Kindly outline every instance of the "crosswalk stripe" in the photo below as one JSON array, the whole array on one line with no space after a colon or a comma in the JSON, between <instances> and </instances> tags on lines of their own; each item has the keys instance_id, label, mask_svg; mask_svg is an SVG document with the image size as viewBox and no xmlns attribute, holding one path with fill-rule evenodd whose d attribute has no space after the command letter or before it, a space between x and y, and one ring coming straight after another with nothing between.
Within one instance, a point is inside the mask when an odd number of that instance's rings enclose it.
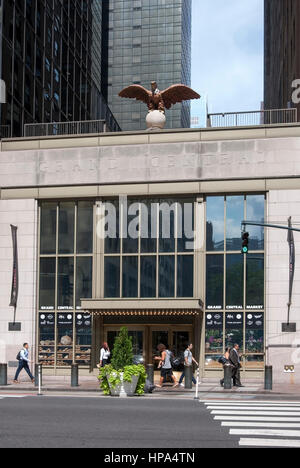
<instances>
[{"instance_id":1,"label":"crosswalk stripe","mask_svg":"<svg viewBox=\"0 0 300 468\"><path fill-rule=\"evenodd\" d=\"M271 407L278 408L276 407L288 408L292 407L298 409L300 409L300 405L297 404L292 402L288 404L276 403L268 403L268 404L249 402L245 403L241 402L237 403L228 402L224 402L220 403L207 403L205 404L207 408L215 407L220 408L224 406L232 408L241 407L245 408L246 407L264 407L266 408Z\"/></svg>"},{"instance_id":2,"label":"crosswalk stripe","mask_svg":"<svg viewBox=\"0 0 300 468\"><path fill-rule=\"evenodd\" d=\"M230 401L232 400L226 401L213 401L209 400L211 401L200 401L200 403L204 403L207 406L222 406L226 405L233 406L285 406L291 406L300 407L300 403L294 402L275 402L267 401L269 402L257 401Z\"/></svg>"},{"instance_id":3,"label":"crosswalk stripe","mask_svg":"<svg viewBox=\"0 0 300 468\"><path fill-rule=\"evenodd\" d=\"M244 439L242 438L239 442L239 446L244 447L271 447L296 448L300 448L300 440L290 440L270 439L266 439L248 438Z\"/></svg>"},{"instance_id":4,"label":"crosswalk stripe","mask_svg":"<svg viewBox=\"0 0 300 468\"><path fill-rule=\"evenodd\" d=\"M263 410L263 411L259 410L259 411L255 410L251 411L246 411L242 410L238 411L218 410L214 410L210 412L213 415L247 415L252 416L250 415L265 416L269 416L267 415L274 416L286 416L291 415L291 413L290 412L282 411L267 411ZM296 412L294 413L293 414L295 416L300 416L300 412Z\"/></svg>"},{"instance_id":5,"label":"crosswalk stripe","mask_svg":"<svg viewBox=\"0 0 300 468\"><path fill-rule=\"evenodd\" d=\"M265 428L267 429L230 429L230 435L234 435L255 436L264 436L269 437L267 436L284 437L293 437L297 438L298 436L300 439L300 431L294 430L271 429L270 429Z\"/></svg>"},{"instance_id":6,"label":"crosswalk stripe","mask_svg":"<svg viewBox=\"0 0 300 468\"><path fill-rule=\"evenodd\" d=\"M215 415L214 420L219 421L255 421L262 422L260 421L277 422L275 421L282 422L300 422L300 418L296 417L271 417L249 416L229 416L225 415L223 416L216 416Z\"/></svg>"},{"instance_id":7,"label":"crosswalk stripe","mask_svg":"<svg viewBox=\"0 0 300 468\"><path fill-rule=\"evenodd\" d=\"M242 410L260 410L264 409L266 411L279 411L279 410L291 412L299 411L300 409L300 408L294 407L266 407L252 406L254 407L248 406L243 406L239 407L235 406L231 407L232 406L210 406L206 408L209 410L235 410L233 411Z\"/></svg>"},{"instance_id":8,"label":"crosswalk stripe","mask_svg":"<svg viewBox=\"0 0 300 468\"><path fill-rule=\"evenodd\" d=\"M254 422L244 421L246 422L240 421L222 421L221 427L259 427L264 428L262 427L277 428L286 428L284 427L291 429L300 429L300 424L298 423L294 423L286 422L282 423L274 422Z\"/></svg>"},{"instance_id":9,"label":"crosswalk stripe","mask_svg":"<svg viewBox=\"0 0 300 468\"><path fill-rule=\"evenodd\" d=\"M300 423L294 423L286 422L282 423L276 422L250 422L246 421L244 422L238 421L240 422L230 421L223 421L221 425L223 426L221 427L256 427L261 428L265 427L272 428L295 428L300 429Z\"/></svg>"}]
</instances>

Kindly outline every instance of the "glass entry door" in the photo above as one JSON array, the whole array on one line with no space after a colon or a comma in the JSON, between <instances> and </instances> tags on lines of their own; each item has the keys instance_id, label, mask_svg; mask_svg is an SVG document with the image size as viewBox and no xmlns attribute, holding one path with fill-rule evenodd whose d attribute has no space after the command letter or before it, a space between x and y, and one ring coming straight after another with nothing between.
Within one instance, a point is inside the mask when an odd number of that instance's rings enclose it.
<instances>
[{"instance_id":1,"label":"glass entry door","mask_svg":"<svg viewBox=\"0 0 300 468\"><path fill-rule=\"evenodd\" d=\"M163 344L169 349L170 349L176 358L182 356L184 352L187 347L192 341L192 326L175 326L170 326L163 329L163 327L151 327L150 335L151 339L151 344L150 359L152 355L153 364L155 364L155 368L157 371L157 361L154 361L154 357L159 355L157 348L159 344ZM183 366L177 369L178 371L183 370ZM149 362L151 363L151 359Z\"/></svg>"}]
</instances>

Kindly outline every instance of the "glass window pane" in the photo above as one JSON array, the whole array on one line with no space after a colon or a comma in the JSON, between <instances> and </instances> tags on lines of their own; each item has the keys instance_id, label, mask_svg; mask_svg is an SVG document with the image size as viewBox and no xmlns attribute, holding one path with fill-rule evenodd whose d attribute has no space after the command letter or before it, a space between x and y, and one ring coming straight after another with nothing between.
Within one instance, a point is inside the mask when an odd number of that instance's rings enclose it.
<instances>
[{"instance_id":1,"label":"glass window pane","mask_svg":"<svg viewBox=\"0 0 300 468\"><path fill-rule=\"evenodd\" d=\"M259 355L249 356L249 355L245 357L245 365L246 369L259 369L263 370L265 366L264 356L263 355Z\"/></svg>"},{"instance_id":2,"label":"glass window pane","mask_svg":"<svg viewBox=\"0 0 300 468\"><path fill-rule=\"evenodd\" d=\"M251 353L255 354L264 352L264 313L257 313L246 313L246 345L245 349L246 353Z\"/></svg>"},{"instance_id":3,"label":"glass window pane","mask_svg":"<svg viewBox=\"0 0 300 468\"><path fill-rule=\"evenodd\" d=\"M248 254L247 259L246 290L246 305L247 309L263 309L264 307L264 254Z\"/></svg>"},{"instance_id":4,"label":"glass window pane","mask_svg":"<svg viewBox=\"0 0 300 468\"><path fill-rule=\"evenodd\" d=\"M128 203L127 220L125 218L126 214L125 205L123 208L123 219L125 223L128 222L124 226L123 253L138 253L139 237L139 229L140 231L139 223L140 219L139 218L139 203L135 202ZM127 238L125 237L127 234Z\"/></svg>"},{"instance_id":5,"label":"glass window pane","mask_svg":"<svg viewBox=\"0 0 300 468\"><path fill-rule=\"evenodd\" d=\"M120 221L119 208L119 201L110 201L105 203L105 214L107 222L105 229L106 238L105 239L105 254L115 254L120 253L120 234L119 225Z\"/></svg>"},{"instance_id":6,"label":"glass window pane","mask_svg":"<svg viewBox=\"0 0 300 468\"><path fill-rule=\"evenodd\" d=\"M68 366L72 365L73 361L73 314L61 314L61 312L58 316L58 331L57 361L57 365L61 367Z\"/></svg>"},{"instance_id":7,"label":"glass window pane","mask_svg":"<svg viewBox=\"0 0 300 468\"><path fill-rule=\"evenodd\" d=\"M177 256L177 297L184 297L186 298L194 296L194 258L192 255L184 256Z\"/></svg>"},{"instance_id":8,"label":"glass window pane","mask_svg":"<svg viewBox=\"0 0 300 468\"><path fill-rule=\"evenodd\" d=\"M69 254L74 253L74 233L75 211L75 204L70 202L60 203L59 210L59 254Z\"/></svg>"},{"instance_id":9,"label":"glass window pane","mask_svg":"<svg viewBox=\"0 0 300 468\"><path fill-rule=\"evenodd\" d=\"M123 257L123 268L122 275L123 279L122 288L122 296L125 298L134 298L138 297L138 257Z\"/></svg>"},{"instance_id":10,"label":"glass window pane","mask_svg":"<svg viewBox=\"0 0 300 468\"><path fill-rule=\"evenodd\" d=\"M226 256L226 309L234 309L243 308L244 284L244 256L241 254L237 254L231 255L231 254Z\"/></svg>"},{"instance_id":11,"label":"glass window pane","mask_svg":"<svg viewBox=\"0 0 300 468\"><path fill-rule=\"evenodd\" d=\"M170 298L174 297L175 293L175 256L160 256L159 261L159 297L166 298Z\"/></svg>"},{"instance_id":12,"label":"glass window pane","mask_svg":"<svg viewBox=\"0 0 300 468\"><path fill-rule=\"evenodd\" d=\"M205 347L206 353L218 353L223 354L223 313L219 313L217 314L206 314L206 332Z\"/></svg>"},{"instance_id":13,"label":"glass window pane","mask_svg":"<svg viewBox=\"0 0 300 468\"><path fill-rule=\"evenodd\" d=\"M177 244L177 248L178 252L190 252L194 250L194 245L193 247L194 239L194 200L188 200L177 203L177 235L178 239Z\"/></svg>"},{"instance_id":14,"label":"glass window pane","mask_svg":"<svg viewBox=\"0 0 300 468\"><path fill-rule=\"evenodd\" d=\"M224 367L218 361L221 356L219 354L217 355L206 355L205 358L205 369L221 369Z\"/></svg>"},{"instance_id":15,"label":"glass window pane","mask_svg":"<svg viewBox=\"0 0 300 468\"><path fill-rule=\"evenodd\" d=\"M157 249L157 230L158 220L157 222L158 205L157 201L151 200L143 200L141 206L141 253L156 253Z\"/></svg>"},{"instance_id":16,"label":"glass window pane","mask_svg":"<svg viewBox=\"0 0 300 468\"><path fill-rule=\"evenodd\" d=\"M91 356L92 336L92 319L91 315L87 313L81 314L76 314L76 337L75 360L77 364L86 365L90 365Z\"/></svg>"},{"instance_id":17,"label":"glass window pane","mask_svg":"<svg viewBox=\"0 0 300 468\"><path fill-rule=\"evenodd\" d=\"M223 309L223 303L224 299L223 295L224 289L224 255L207 255L206 260L206 309Z\"/></svg>"},{"instance_id":18,"label":"glass window pane","mask_svg":"<svg viewBox=\"0 0 300 468\"><path fill-rule=\"evenodd\" d=\"M225 328L226 326L225 345L226 347L233 348L236 343L240 346L240 351L243 352L244 339L243 335L244 325L244 313L226 313L226 323Z\"/></svg>"},{"instance_id":19,"label":"glass window pane","mask_svg":"<svg viewBox=\"0 0 300 468\"><path fill-rule=\"evenodd\" d=\"M39 351L39 363L42 363L44 367L49 366L55 366L55 316L52 312L51 314L47 313L46 314L42 313L43 314L39 314L39 328L40 332Z\"/></svg>"},{"instance_id":20,"label":"glass window pane","mask_svg":"<svg viewBox=\"0 0 300 468\"><path fill-rule=\"evenodd\" d=\"M78 202L77 229L77 253L84 254L93 253L93 203L89 202Z\"/></svg>"},{"instance_id":21,"label":"glass window pane","mask_svg":"<svg viewBox=\"0 0 300 468\"><path fill-rule=\"evenodd\" d=\"M105 270L104 274L105 292L105 298L120 298L120 257L105 257Z\"/></svg>"},{"instance_id":22,"label":"glass window pane","mask_svg":"<svg viewBox=\"0 0 300 468\"><path fill-rule=\"evenodd\" d=\"M40 251L42 255L56 254L56 230L57 208L57 203L43 203L41 207L41 221L40 244Z\"/></svg>"},{"instance_id":23,"label":"glass window pane","mask_svg":"<svg viewBox=\"0 0 300 468\"><path fill-rule=\"evenodd\" d=\"M175 223L176 203L172 200L166 200L161 202L159 207L160 211L159 216L160 221L159 232L159 252L164 253L175 252Z\"/></svg>"},{"instance_id":24,"label":"glass window pane","mask_svg":"<svg viewBox=\"0 0 300 468\"><path fill-rule=\"evenodd\" d=\"M156 256L142 256L141 259L141 276L140 274L141 280L141 293L140 291L141 298L156 298L156 283L157 261Z\"/></svg>"},{"instance_id":25,"label":"glass window pane","mask_svg":"<svg viewBox=\"0 0 300 468\"><path fill-rule=\"evenodd\" d=\"M231 197L227 197L226 206L226 248L228 251L241 250L241 223L244 219L244 196L233 196Z\"/></svg>"},{"instance_id":26,"label":"glass window pane","mask_svg":"<svg viewBox=\"0 0 300 468\"><path fill-rule=\"evenodd\" d=\"M81 299L87 299L92 298L92 285L93 265L93 261L92 257L77 257L76 262L76 307L81 307Z\"/></svg>"},{"instance_id":27,"label":"glass window pane","mask_svg":"<svg viewBox=\"0 0 300 468\"><path fill-rule=\"evenodd\" d=\"M246 220L251 221L264 222L265 216L265 195L248 195L247 198L247 211ZM250 234L249 241L249 250L264 250L264 227L247 226L247 230Z\"/></svg>"},{"instance_id":28,"label":"glass window pane","mask_svg":"<svg viewBox=\"0 0 300 468\"><path fill-rule=\"evenodd\" d=\"M39 306L40 310L55 310L55 285L56 263L56 258L40 258L40 275Z\"/></svg>"},{"instance_id":29,"label":"glass window pane","mask_svg":"<svg viewBox=\"0 0 300 468\"><path fill-rule=\"evenodd\" d=\"M73 302L74 280L74 258L59 258L58 263L58 309L62 310L65 309L73 309Z\"/></svg>"},{"instance_id":30,"label":"glass window pane","mask_svg":"<svg viewBox=\"0 0 300 468\"><path fill-rule=\"evenodd\" d=\"M224 197L208 197L206 202L207 218L207 251L224 251Z\"/></svg>"}]
</instances>

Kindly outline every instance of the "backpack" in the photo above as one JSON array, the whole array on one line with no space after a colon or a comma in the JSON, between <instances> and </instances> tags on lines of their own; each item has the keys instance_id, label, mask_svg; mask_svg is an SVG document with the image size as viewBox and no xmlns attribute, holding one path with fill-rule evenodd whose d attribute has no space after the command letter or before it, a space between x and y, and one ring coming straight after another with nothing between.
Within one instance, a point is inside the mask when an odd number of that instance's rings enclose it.
<instances>
[{"instance_id":1,"label":"backpack","mask_svg":"<svg viewBox=\"0 0 300 468\"><path fill-rule=\"evenodd\" d=\"M172 366L172 367L177 368L184 364L184 353L181 353L180 356L179 356L175 358L173 354L171 360Z\"/></svg>"},{"instance_id":2,"label":"backpack","mask_svg":"<svg viewBox=\"0 0 300 468\"><path fill-rule=\"evenodd\" d=\"M19 361L21 360L21 352L20 350L16 357L16 360Z\"/></svg>"}]
</instances>

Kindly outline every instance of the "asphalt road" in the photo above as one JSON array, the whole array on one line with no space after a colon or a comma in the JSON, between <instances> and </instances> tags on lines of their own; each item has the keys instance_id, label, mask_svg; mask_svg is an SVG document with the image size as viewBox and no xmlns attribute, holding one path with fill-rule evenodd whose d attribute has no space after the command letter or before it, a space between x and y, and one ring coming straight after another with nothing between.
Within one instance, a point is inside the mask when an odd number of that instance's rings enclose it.
<instances>
[{"instance_id":1,"label":"asphalt road","mask_svg":"<svg viewBox=\"0 0 300 468\"><path fill-rule=\"evenodd\" d=\"M0 448L107 448L111 449L146 448L182 449L197 448L237 448L239 438L230 436L227 429L222 428L220 423L213 421L204 405L196 401L172 399L166 400L136 398L123 400L115 399L76 397L47 397L30 396L25 398L8 398L0 399Z\"/></svg>"}]
</instances>

